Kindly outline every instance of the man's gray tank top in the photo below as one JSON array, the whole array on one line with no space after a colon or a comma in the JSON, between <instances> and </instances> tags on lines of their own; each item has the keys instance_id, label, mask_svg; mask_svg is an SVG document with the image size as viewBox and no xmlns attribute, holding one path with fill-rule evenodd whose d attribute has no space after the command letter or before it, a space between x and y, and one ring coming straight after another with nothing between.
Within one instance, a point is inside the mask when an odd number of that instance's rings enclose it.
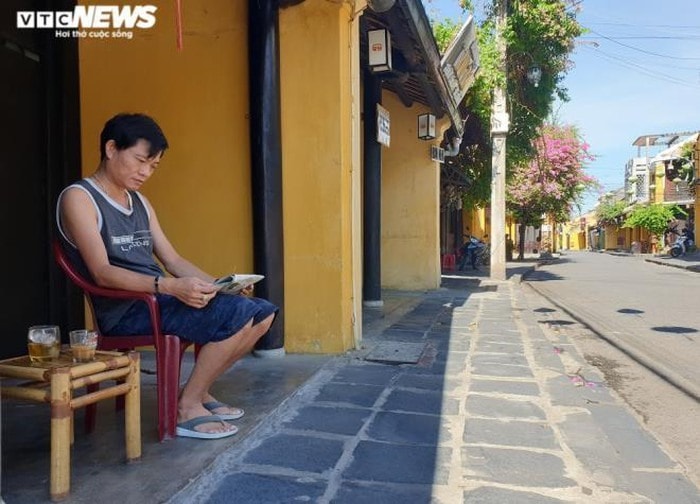
<instances>
[{"instance_id":1,"label":"man's gray tank top","mask_svg":"<svg viewBox=\"0 0 700 504\"><path fill-rule=\"evenodd\" d=\"M72 263L88 278L92 279L80 254L76 247L66 236L60 220L60 207L62 196L67 189L76 187L86 191L95 206L98 216L98 227L105 246L110 264L133 271L153 276L163 276L164 272L156 262L153 256L153 244L150 226L150 216L141 194L135 191L128 191L131 209L127 209L116 203L89 179L83 179L65 189L58 198L57 209L57 222L64 248ZM105 333L109 333L133 304L140 301L110 299L96 296L91 297L97 316L100 329Z\"/></svg>"}]
</instances>

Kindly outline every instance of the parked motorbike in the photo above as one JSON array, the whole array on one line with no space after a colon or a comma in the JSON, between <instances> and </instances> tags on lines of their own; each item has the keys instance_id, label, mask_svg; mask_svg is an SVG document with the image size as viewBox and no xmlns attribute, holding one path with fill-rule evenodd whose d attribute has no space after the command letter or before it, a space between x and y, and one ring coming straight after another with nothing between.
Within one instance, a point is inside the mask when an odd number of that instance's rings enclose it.
<instances>
[{"instance_id":1,"label":"parked motorbike","mask_svg":"<svg viewBox=\"0 0 700 504\"><path fill-rule=\"evenodd\" d=\"M465 235L468 239L461 248L460 260L457 268L461 271L466 269L467 264L471 263L475 269L480 264L489 265L490 254L488 251L488 246L481 240L473 236Z\"/></svg>"},{"instance_id":2,"label":"parked motorbike","mask_svg":"<svg viewBox=\"0 0 700 504\"><path fill-rule=\"evenodd\" d=\"M675 258L680 256L689 251L695 250L695 246L694 241L687 235L683 234L678 236L674 243L671 245L670 252L671 256Z\"/></svg>"}]
</instances>

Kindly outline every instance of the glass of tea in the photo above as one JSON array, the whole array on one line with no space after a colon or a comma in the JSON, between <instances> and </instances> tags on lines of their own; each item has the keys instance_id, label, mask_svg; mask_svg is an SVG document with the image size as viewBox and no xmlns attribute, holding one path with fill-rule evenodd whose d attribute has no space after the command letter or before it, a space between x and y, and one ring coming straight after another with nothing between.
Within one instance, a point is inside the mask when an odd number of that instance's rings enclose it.
<instances>
[{"instance_id":1,"label":"glass of tea","mask_svg":"<svg viewBox=\"0 0 700 504\"><path fill-rule=\"evenodd\" d=\"M47 362L59 357L61 344L59 327L54 325L39 325L28 328L28 349L31 362Z\"/></svg>"},{"instance_id":2,"label":"glass of tea","mask_svg":"<svg viewBox=\"0 0 700 504\"><path fill-rule=\"evenodd\" d=\"M94 331L83 329L75 330L69 332L70 340L70 346L72 354L73 362L89 362L94 360L98 340L97 333Z\"/></svg>"}]
</instances>

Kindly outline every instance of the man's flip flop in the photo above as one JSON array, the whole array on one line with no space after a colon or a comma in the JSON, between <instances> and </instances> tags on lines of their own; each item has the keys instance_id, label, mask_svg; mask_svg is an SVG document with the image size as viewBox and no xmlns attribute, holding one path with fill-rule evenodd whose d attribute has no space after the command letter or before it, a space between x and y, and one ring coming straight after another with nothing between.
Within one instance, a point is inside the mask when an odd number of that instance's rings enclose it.
<instances>
[{"instance_id":1,"label":"man's flip flop","mask_svg":"<svg viewBox=\"0 0 700 504\"><path fill-rule=\"evenodd\" d=\"M221 417L214 415L203 415L177 424L176 429L176 436L202 439L218 439L232 436L238 432L238 428L230 424L225 424L229 430L222 432L207 432L197 431L195 428L200 425L208 423L214 423L219 422L224 423Z\"/></svg>"},{"instance_id":2,"label":"man's flip flop","mask_svg":"<svg viewBox=\"0 0 700 504\"><path fill-rule=\"evenodd\" d=\"M243 417L245 413L243 409L239 408L235 408L228 405L224 403L217 401L212 401L203 403L203 407L209 411L214 415L218 416L221 420L235 420ZM232 413L216 413L213 411L220 408L228 408L232 410Z\"/></svg>"}]
</instances>

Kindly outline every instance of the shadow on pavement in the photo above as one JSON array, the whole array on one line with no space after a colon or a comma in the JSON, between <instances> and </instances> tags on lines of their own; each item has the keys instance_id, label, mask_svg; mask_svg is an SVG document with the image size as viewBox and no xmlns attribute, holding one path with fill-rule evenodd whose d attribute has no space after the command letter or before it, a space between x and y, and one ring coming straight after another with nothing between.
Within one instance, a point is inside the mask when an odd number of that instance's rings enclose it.
<instances>
[{"instance_id":1,"label":"shadow on pavement","mask_svg":"<svg viewBox=\"0 0 700 504\"><path fill-rule=\"evenodd\" d=\"M561 280L565 278L560 275L555 274L548 271L540 270L536 270L529 273L523 278L530 282L539 282L546 281Z\"/></svg>"},{"instance_id":2,"label":"shadow on pavement","mask_svg":"<svg viewBox=\"0 0 700 504\"><path fill-rule=\"evenodd\" d=\"M545 323L545 324L561 326L566 325L571 325L575 324L575 322L567 320L539 320L538 323Z\"/></svg>"},{"instance_id":3,"label":"shadow on pavement","mask_svg":"<svg viewBox=\"0 0 700 504\"><path fill-rule=\"evenodd\" d=\"M616 311L623 314L639 314L646 313L642 310L641 310L630 308L623 308Z\"/></svg>"},{"instance_id":4,"label":"shadow on pavement","mask_svg":"<svg viewBox=\"0 0 700 504\"><path fill-rule=\"evenodd\" d=\"M694 328L683 327L677 326L658 326L650 328L655 331L679 334L693 333L697 333L699 331Z\"/></svg>"},{"instance_id":5,"label":"shadow on pavement","mask_svg":"<svg viewBox=\"0 0 700 504\"><path fill-rule=\"evenodd\" d=\"M114 400L107 400L99 402L96 428L90 435L84 432L84 410L78 410L74 420L75 436L71 459L71 494L68 502L164 502L209 466L218 455L240 442L265 418L329 360L328 356L288 355L281 359L261 359L250 356L243 358L217 381L213 389L217 397L244 408L246 415L235 423L240 429L236 436L219 440L203 440L179 438L160 443L157 436L156 377L147 371L155 368L155 352L145 349L141 354L142 365L141 392L142 457L140 463L124 464L124 412L115 412ZM9 401L2 404L2 499L11 504L37 504L49 501L50 405ZM187 352L183 361L183 375L188 376L194 361L192 352Z\"/></svg>"}]
</instances>

